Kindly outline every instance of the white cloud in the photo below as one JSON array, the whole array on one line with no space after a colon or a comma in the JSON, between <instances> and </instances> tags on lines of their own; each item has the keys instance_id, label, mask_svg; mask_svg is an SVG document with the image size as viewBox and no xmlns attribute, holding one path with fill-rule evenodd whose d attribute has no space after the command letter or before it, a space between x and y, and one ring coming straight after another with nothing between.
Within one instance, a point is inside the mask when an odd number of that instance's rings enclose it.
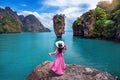
<instances>
[{"instance_id":1,"label":"white cloud","mask_svg":"<svg viewBox=\"0 0 120 80\"><path fill-rule=\"evenodd\" d=\"M4 9L3 5L2 7L1 5L0 8L3 8Z\"/></svg>"},{"instance_id":2,"label":"white cloud","mask_svg":"<svg viewBox=\"0 0 120 80\"><path fill-rule=\"evenodd\" d=\"M65 7L68 6L78 6L84 1L80 0L68 0L70 1L66 0L45 0L43 4L50 6ZM86 2L85 1L85 3L86 3Z\"/></svg>"},{"instance_id":3,"label":"white cloud","mask_svg":"<svg viewBox=\"0 0 120 80\"><path fill-rule=\"evenodd\" d=\"M78 8L80 7L69 7L62 10L60 10L56 13L62 14L65 14L66 18L65 17L66 22L66 26L65 24L66 29L67 29L71 30L72 28L71 29L73 21L77 19L76 18L80 16L83 12L80 11L83 10Z\"/></svg>"},{"instance_id":4,"label":"white cloud","mask_svg":"<svg viewBox=\"0 0 120 80\"><path fill-rule=\"evenodd\" d=\"M53 14L60 14L61 13L66 15L66 25L67 29L71 29L73 21L78 17L80 16L85 12L91 9L94 9L96 7L97 3L101 1L102 0L44 0L43 4L45 8L46 5L46 9L48 7L58 7L58 11L57 9L56 12Z\"/></svg>"},{"instance_id":5,"label":"white cloud","mask_svg":"<svg viewBox=\"0 0 120 80\"><path fill-rule=\"evenodd\" d=\"M95 8L96 4L100 1L103 1L101 0L68 0L70 1L66 0L46 0L42 3L45 5L52 6L62 7L71 6L79 6L81 4L89 4L90 5L90 9Z\"/></svg>"},{"instance_id":6,"label":"white cloud","mask_svg":"<svg viewBox=\"0 0 120 80\"><path fill-rule=\"evenodd\" d=\"M53 27L53 22L52 18L53 20L53 15L56 15L53 13L41 13L39 19L43 24L44 26L49 28L52 29ZM36 17L37 17L37 16L36 15Z\"/></svg>"},{"instance_id":7,"label":"white cloud","mask_svg":"<svg viewBox=\"0 0 120 80\"><path fill-rule=\"evenodd\" d=\"M21 4L21 6L26 7L28 5L24 4Z\"/></svg>"},{"instance_id":8,"label":"white cloud","mask_svg":"<svg viewBox=\"0 0 120 80\"><path fill-rule=\"evenodd\" d=\"M66 29L72 29L71 26L72 28L72 24L74 20L85 12L91 9L94 9L99 1L102 1L100 0L44 0L42 3L42 8L41 6L40 11L43 13L38 14L40 13L36 12L26 11L23 11L18 14L22 14L26 16L26 15L31 14L35 15L43 24L44 25L46 26L44 27L52 28L53 26L53 21L52 19L55 14L61 14L59 13L64 14L65 14L66 18L65 17L66 22L66 26L65 24ZM48 9L51 7L58 7L57 10L56 10L53 12ZM42 10L47 11L47 10L51 13L43 12L42 12Z\"/></svg>"}]
</instances>

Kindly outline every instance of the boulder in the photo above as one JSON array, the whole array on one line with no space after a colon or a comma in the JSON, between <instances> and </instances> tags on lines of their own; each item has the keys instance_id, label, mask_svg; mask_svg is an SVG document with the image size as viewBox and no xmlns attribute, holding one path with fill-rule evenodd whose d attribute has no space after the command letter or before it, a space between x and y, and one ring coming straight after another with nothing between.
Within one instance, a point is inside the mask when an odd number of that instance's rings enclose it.
<instances>
[{"instance_id":1,"label":"boulder","mask_svg":"<svg viewBox=\"0 0 120 80\"><path fill-rule=\"evenodd\" d=\"M73 64L67 64L67 68L66 66L65 72L64 74L60 76L61 75L57 75L49 69L49 66L51 62L47 61L39 65L30 73L26 79L27 80L117 80L117 77L112 76L112 75L106 72L102 72L102 71L92 68L79 65Z\"/></svg>"}]
</instances>

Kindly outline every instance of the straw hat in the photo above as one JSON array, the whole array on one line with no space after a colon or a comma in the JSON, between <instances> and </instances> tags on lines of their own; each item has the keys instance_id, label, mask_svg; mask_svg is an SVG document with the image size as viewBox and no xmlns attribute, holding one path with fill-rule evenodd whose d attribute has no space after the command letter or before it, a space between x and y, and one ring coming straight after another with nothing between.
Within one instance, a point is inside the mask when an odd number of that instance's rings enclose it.
<instances>
[{"instance_id":1,"label":"straw hat","mask_svg":"<svg viewBox=\"0 0 120 80\"><path fill-rule=\"evenodd\" d=\"M55 43L56 47L61 48L63 48L65 44L64 43L63 41L58 41Z\"/></svg>"}]
</instances>

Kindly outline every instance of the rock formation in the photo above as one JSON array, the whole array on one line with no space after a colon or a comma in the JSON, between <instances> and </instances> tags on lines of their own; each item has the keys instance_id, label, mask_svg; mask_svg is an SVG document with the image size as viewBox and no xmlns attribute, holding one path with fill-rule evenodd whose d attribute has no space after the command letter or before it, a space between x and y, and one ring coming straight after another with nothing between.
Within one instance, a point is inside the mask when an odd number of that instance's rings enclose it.
<instances>
[{"instance_id":1,"label":"rock formation","mask_svg":"<svg viewBox=\"0 0 120 80\"><path fill-rule=\"evenodd\" d=\"M49 32L50 30L49 29L44 27L42 23L33 15L31 15L33 14L29 15L25 17L22 15L19 16L19 17L23 24L22 29L24 32Z\"/></svg>"},{"instance_id":2,"label":"rock formation","mask_svg":"<svg viewBox=\"0 0 120 80\"><path fill-rule=\"evenodd\" d=\"M62 34L64 34L65 19L64 20L65 16L64 14L62 15L63 14L57 15L59 14L55 15L53 18L53 21L54 31L57 37L60 38L62 37Z\"/></svg>"},{"instance_id":3,"label":"rock formation","mask_svg":"<svg viewBox=\"0 0 120 80\"><path fill-rule=\"evenodd\" d=\"M49 70L49 68L50 62L46 61L48 62L44 62L43 64L37 66L29 75L26 79L27 80L117 80L117 77L115 77L106 72L103 72L96 69L83 66L72 64L67 64L67 66L65 70L65 73L61 76L57 75L53 72Z\"/></svg>"},{"instance_id":4,"label":"rock formation","mask_svg":"<svg viewBox=\"0 0 120 80\"><path fill-rule=\"evenodd\" d=\"M93 13L91 9L90 11L86 13L83 15L84 17L82 21L81 21L79 17L78 20L77 20L72 24L74 24L73 27L73 35L76 36L89 37L93 37L93 26L95 23L96 19L94 18L89 18L88 15L95 16L91 13Z\"/></svg>"},{"instance_id":5,"label":"rock formation","mask_svg":"<svg viewBox=\"0 0 120 80\"><path fill-rule=\"evenodd\" d=\"M116 33L116 37L119 41L120 39L120 29L118 29Z\"/></svg>"},{"instance_id":6,"label":"rock formation","mask_svg":"<svg viewBox=\"0 0 120 80\"><path fill-rule=\"evenodd\" d=\"M106 1L99 2L96 8L85 13L75 20L72 27L73 27L73 34L74 36L78 36L88 38L93 38L102 39L109 40L120 41L120 7L119 9L120 3L118 3L119 0L115 0L112 2L113 3L109 3ZM117 1L117 2L113 2L115 1Z\"/></svg>"},{"instance_id":7,"label":"rock formation","mask_svg":"<svg viewBox=\"0 0 120 80\"><path fill-rule=\"evenodd\" d=\"M21 31L22 22L20 21L18 16L16 12L15 12L9 7L5 7L5 9L0 8L0 33L4 33L17 32L21 32L22 30Z\"/></svg>"},{"instance_id":8,"label":"rock formation","mask_svg":"<svg viewBox=\"0 0 120 80\"><path fill-rule=\"evenodd\" d=\"M5 9L1 8L0 9L0 33L9 33L24 32L49 32L50 30L49 29L44 27L42 23L33 15L29 15L25 17L22 15L18 16L16 12L14 11L9 7L5 7Z\"/></svg>"}]
</instances>

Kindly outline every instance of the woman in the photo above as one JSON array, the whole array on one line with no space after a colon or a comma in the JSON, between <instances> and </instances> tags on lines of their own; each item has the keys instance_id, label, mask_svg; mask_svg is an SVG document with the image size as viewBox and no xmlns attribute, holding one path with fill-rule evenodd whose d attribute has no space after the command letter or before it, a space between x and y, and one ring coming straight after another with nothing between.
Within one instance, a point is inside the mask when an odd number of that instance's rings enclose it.
<instances>
[{"instance_id":1,"label":"woman","mask_svg":"<svg viewBox=\"0 0 120 80\"><path fill-rule=\"evenodd\" d=\"M64 74L64 70L66 67L64 60L64 56L63 51L67 49L65 43L62 41L58 41L55 43L57 48L56 49L54 52L50 52L49 54L50 56L56 54L56 56L53 63L50 65L50 69L57 74L60 75Z\"/></svg>"}]
</instances>

